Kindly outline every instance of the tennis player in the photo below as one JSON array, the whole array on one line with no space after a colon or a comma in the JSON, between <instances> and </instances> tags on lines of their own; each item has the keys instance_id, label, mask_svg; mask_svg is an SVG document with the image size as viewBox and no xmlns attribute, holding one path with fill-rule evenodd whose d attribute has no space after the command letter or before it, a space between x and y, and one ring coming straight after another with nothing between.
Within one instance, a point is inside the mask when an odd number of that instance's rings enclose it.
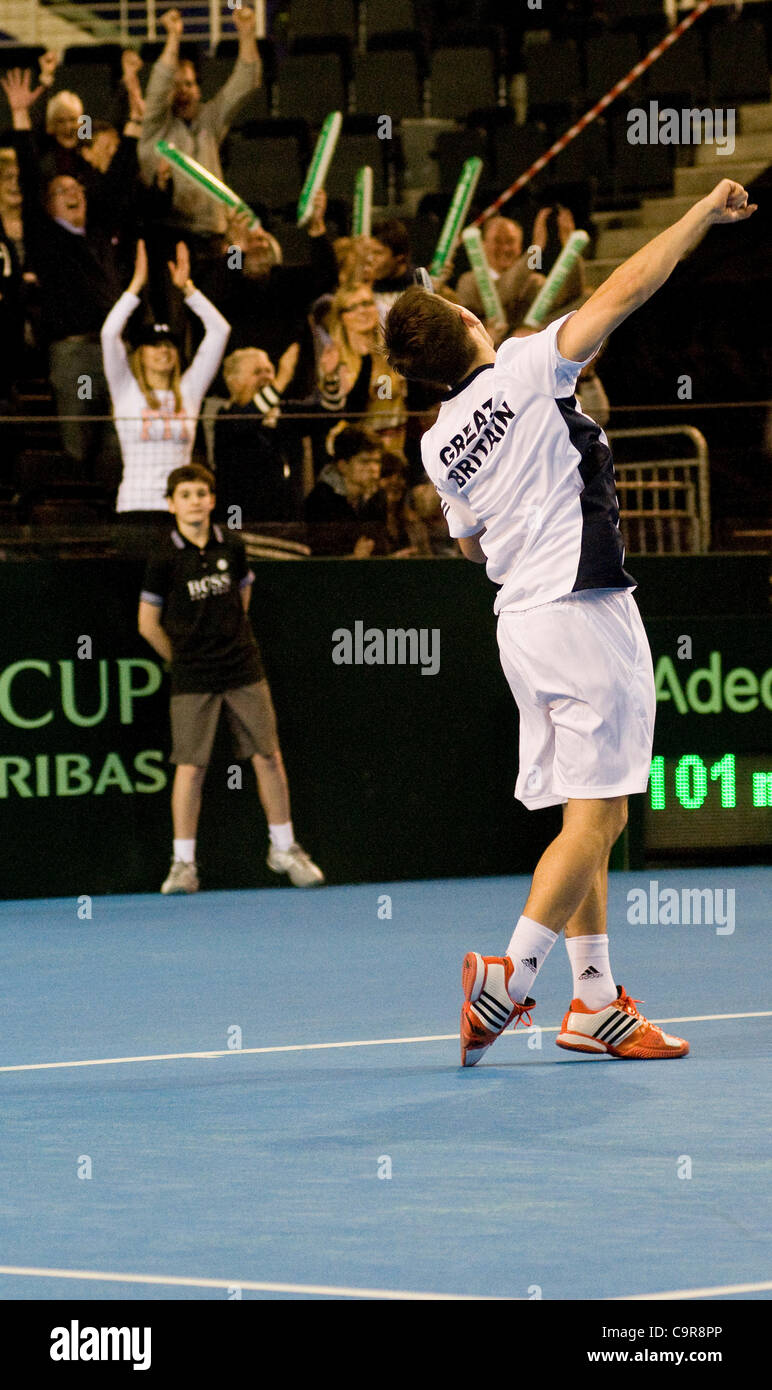
<instances>
[{"instance_id":1,"label":"tennis player","mask_svg":"<svg viewBox=\"0 0 772 1390\"><path fill-rule=\"evenodd\" d=\"M651 654L624 563L612 459L605 433L578 407L574 393L578 375L614 329L650 298L712 225L741 223L755 211L741 185L726 178L676 222L621 265L578 311L564 316L533 336L505 341L497 353L485 328L472 313L416 286L406 290L389 313L384 334L390 365L404 376L448 384L438 418L422 439L422 461L440 496L449 527L466 558L483 564L500 589L495 603L501 663L520 711L519 769L515 794L530 810L562 803L564 826L537 863L528 897L504 957L467 953L462 970L461 1061L472 1067L510 1023L529 1019L534 1003L529 990L561 931L565 932L574 992L556 1043L569 1050L640 1060L685 1056L689 1044L649 1023L611 971L606 920L609 852L626 824L628 795L646 791L656 708Z\"/></svg>"}]
</instances>

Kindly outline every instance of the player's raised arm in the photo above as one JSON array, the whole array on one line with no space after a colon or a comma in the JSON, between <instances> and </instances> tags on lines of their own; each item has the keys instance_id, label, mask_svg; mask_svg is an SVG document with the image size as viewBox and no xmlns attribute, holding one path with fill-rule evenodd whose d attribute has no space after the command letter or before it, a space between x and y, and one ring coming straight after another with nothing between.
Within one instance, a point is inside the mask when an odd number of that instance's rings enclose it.
<instances>
[{"instance_id":1,"label":"player's raised arm","mask_svg":"<svg viewBox=\"0 0 772 1390\"><path fill-rule=\"evenodd\" d=\"M710 194L700 200L675 224L661 233L622 264L576 313L563 326L558 333L557 346L561 355L571 361L584 362L596 352L608 334L651 297L670 275L680 259L695 246L711 226L747 220L758 205L748 205L748 192L738 183L724 178Z\"/></svg>"}]
</instances>

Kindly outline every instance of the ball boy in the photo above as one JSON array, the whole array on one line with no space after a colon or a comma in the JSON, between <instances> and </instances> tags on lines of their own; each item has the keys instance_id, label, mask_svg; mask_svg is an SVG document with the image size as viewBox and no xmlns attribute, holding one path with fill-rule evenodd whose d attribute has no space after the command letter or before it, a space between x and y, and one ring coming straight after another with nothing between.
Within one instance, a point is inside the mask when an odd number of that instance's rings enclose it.
<instances>
[{"instance_id":1,"label":"ball boy","mask_svg":"<svg viewBox=\"0 0 772 1390\"><path fill-rule=\"evenodd\" d=\"M238 758L251 759L271 841L266 864L276 873L287 874L294 886L309 887L324 883L324 876L295 838L290 811L289 789L278 740L270 689L247 614L253 577L241 539L209 522L215 503L214 476L202 465L190 464L170 472L166 494L176 525L148 561L139 605L138 630L162 658L171 664L172 763L176 764L172 795L174 837L171 870L161 888L162 893L191 893L199 889L195 852L202 789L221 709L225 707Z\"/></svg>"}]
</instances>

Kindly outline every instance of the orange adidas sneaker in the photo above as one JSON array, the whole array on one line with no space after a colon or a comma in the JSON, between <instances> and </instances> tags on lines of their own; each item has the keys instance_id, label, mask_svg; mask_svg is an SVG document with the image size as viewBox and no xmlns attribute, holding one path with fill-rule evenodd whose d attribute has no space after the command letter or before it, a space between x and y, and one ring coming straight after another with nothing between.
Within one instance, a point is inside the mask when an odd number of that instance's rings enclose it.
<instances>
[{"instance_id":1,"label":"orange adidas sneaker","mask_svg":"<svg viewBox=\"0 0 772 1390\"><path fill-rule=\"evenodd\" d=\"M492 1044L514 1019L514 1027L525 1016L530 1027L530 1011L534 1006L534 999L528 998L521 1004L513 1003L507 991L507 984L515 967L509 958L485 957L471 951L465 957L462 970L462 984L465 1000L461 1010L460 1028L461 1046L461 1066L468 1067L475 1065Z\"/></svg>"},{"instance_id":2,"label":"orange adidas sneaker","mask_svg":"<svg viewBox=\"0 0 772 1390\"><path fill-rule=\"evenodd\" d=\"M685 1056L689 1051L689 1043L682 1039L665 1033L636 1010L636 1004L643 1001L631 999L622 986L617 986L618 999L598 1011L589 1011L580 999L574 998L565 1015L556 1041L559 1046L568 1050L609 1055L629 1059L665 1059Z\"/></svg>"}]
</instances>

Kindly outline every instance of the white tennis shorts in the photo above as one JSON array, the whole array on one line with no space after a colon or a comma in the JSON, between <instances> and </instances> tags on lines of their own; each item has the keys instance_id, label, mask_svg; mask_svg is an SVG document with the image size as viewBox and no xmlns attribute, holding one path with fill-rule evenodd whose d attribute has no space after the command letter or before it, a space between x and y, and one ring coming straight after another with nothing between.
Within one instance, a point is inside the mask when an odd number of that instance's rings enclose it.
<instances>
[{"instance_id":1,"label":"white tennis shorts","mask_svg":"<svg viewBox=\"0 0 772 1390\"><path fill-rule=\"evenodd\" d=\"M520 712L519 767L514 796L530 809L565 803L567 799L608 798L646 791L650 770L656 702L651 652L638 608L630 590L586 590L526 611L501 611L497 631L502 666Z\"/></svg>"}]
</instances>

